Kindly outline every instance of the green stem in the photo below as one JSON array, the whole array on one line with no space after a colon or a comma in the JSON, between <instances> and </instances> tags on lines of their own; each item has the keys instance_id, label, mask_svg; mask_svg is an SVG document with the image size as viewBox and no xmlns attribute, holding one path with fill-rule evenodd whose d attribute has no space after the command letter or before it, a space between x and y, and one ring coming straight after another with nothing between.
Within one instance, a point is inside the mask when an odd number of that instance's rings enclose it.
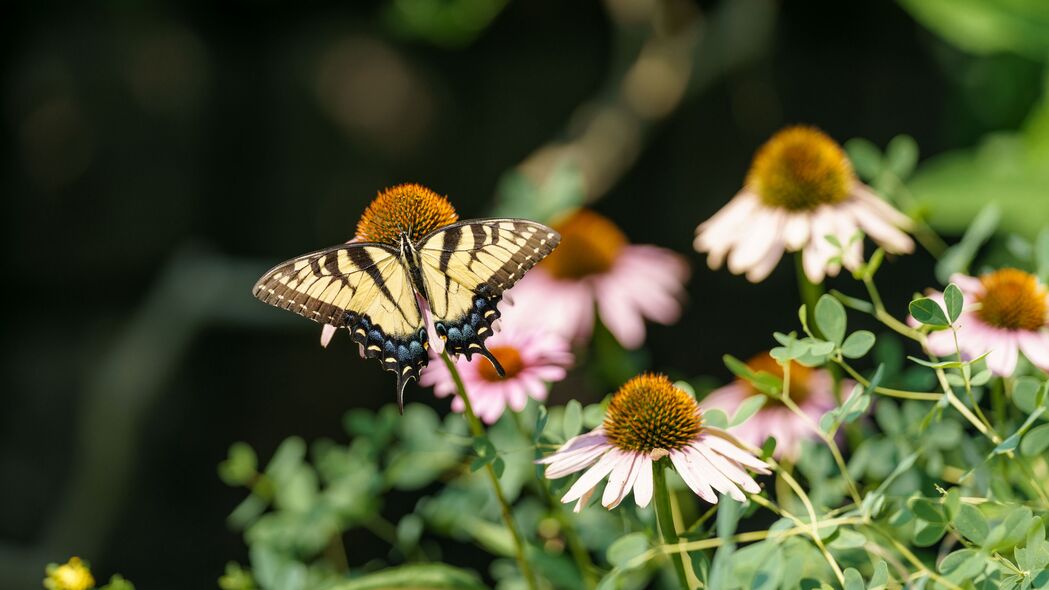
<instances>
[{"instance_id":1,"label":"green stem","mask_svg":"<svg viewBox=\"0 0 1049 590\"><path fill-rule=\"evenodd\" d=\"M492 463L487 463L484 468L501 508L502 518L512 537L515 548L515 556L522 574L530 590L538 590L538 586L534 572L526 556L526 547L515 521L510 504L507 500L495 471ZM485 428L474 412L461 377L454 363L446 351L442 351L441 356L452 377L457 389L457 393L464 404L464 413L472 433L475 438L485 437Z\"/></svg>"},{"instance_id":2,"label":"green stem","mask_svg":"<svg viewBox=\"0 0 1049 590\"><path fill-rule=\"evenodd\" d=\"M663 460L652 463L653 475L655 510L658 524L665 545L675 545L679 542L670 504L669 490L666 483L665 468ZM684 564L684 557L682 553L677 553L671 557L680 583L682 588L690 588Z\"/></svg>"},{"instance_id":3,"label":"green stem","mask_svg":"<svg viewBox=\"0 0 1049 590\"><path fill-rule=\"evenodd\" d=\"M596 569L589 552L575 528L573 521L566 512L564 506L551 492L549 481L542 477L538 477L532 482L538 491L547 501L551 511L560 524L569 550L581 574L586 588L591 589L596 587L598 580L595 574ZM519 432L526 440L531 437L531 433L527 431L518 413L511 410L509 412Z\"/></svg>"}]
</instances>

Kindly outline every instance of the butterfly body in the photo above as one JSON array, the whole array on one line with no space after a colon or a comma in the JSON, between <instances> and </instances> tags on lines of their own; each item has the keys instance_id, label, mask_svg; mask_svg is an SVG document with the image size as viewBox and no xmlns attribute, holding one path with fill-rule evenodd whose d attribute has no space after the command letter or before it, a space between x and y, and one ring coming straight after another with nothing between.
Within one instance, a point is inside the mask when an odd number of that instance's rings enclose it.
<instances>
[{"instance_id":1,"label":"butterfly body","mask_svg":"<svg viewBox=\"0 0 1049 590\"><path fill-rule=\"evenodd\" d=\"M355 242L327 248L283 262L266 273L255 285L254 295L263 301L324 324L347 329L366 357L379 359L384 369L396 373L398 401L402 405L405 385L428 363L429 337L425 322L427 314L432 315L435 331L449 354L485 355L502 375L502 368L483 343L493 332L492 323L501 316L497 307L503 295L524 273L552 251L561 237L554 230L535 222L513 219L467 220L441 227L414 241L407 230L399 234L395 243Z\"/></svg>"}]
</instances>

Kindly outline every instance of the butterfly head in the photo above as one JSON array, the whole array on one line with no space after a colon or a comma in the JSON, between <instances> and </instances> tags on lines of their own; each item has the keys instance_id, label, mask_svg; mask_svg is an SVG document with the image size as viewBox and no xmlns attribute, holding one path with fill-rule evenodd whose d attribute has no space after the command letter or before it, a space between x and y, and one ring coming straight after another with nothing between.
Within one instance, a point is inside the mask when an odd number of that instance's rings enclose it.
<instances>
[{"instance_id":1,"label":"butterfly head","mask_svg":"<svg viewBox=\"0 0 1049 590\"><path fill-rule=\"evenodd\" d=\"M455 223L458 219L458 215L448 199L419 184L406 183L398 185L381 191L366 209L357 225L357 236L360 241L381 243L400 248L405 237L413 243L434 230Z\"/></svg>"}]
</instances>

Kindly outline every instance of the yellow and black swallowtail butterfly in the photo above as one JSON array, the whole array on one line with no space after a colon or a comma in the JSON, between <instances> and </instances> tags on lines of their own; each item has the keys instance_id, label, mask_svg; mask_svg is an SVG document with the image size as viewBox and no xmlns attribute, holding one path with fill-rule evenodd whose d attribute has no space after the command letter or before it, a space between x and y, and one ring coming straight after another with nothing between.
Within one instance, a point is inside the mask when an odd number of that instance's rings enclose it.
<instances>
[{"instance_id":1,"label":"yellow and black swallowtail butterfly","mask_svg":"<svg viewBox=\"0 0 1049 590\"><path fill-rule=\"evenodd\" d=\"M427 364L429 343L423 310L430 310L435 330L451 354L484 355L502 376L502 368L483 342L493 333L492 323L501 316L497 307L503 293L553 250L561 238L556 231L541 224L519 219L481 219L454 222L455 212L444 198L418 185L399 185L381 193L358 223L358 241L330 247L285 261L264 274L252 289L256 298L320 323L347 329L366 357L380 359L384 369L396 373L398 405L403 408L404 387Z\"/></svg>"}]
</instances>

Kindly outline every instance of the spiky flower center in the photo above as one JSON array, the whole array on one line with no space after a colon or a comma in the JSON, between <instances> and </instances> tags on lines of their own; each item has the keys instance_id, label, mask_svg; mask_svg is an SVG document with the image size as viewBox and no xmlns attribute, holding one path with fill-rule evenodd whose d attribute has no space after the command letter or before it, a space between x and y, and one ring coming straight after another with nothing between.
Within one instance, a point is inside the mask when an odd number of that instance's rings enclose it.
<instances>
[{"instance_id":1,"label":"spiky flower center","mask_svg":"<svg viewBox=\"0 0 1049 590\"><path fill-rule=\"evenodd\" d=\"M854 181L854 176L850 162L844 152L836 142L820 130L807 126L792 126L779 131L762 146L755 155L748 176L748 183L767 206L796 211L814 210L821 205L838 203L846 198Z\"/></svg>"},{"instance_id":2,"label":"spiky flower center","mask_svg":"<svg viewBox=\"0 0 1049 590\"><path fill-rule=\"evenodd\" d=\"M518 349L512 346L506 345L489 346L489 351L495 356L504 369L505 373L505 377L500 377L492 364L486 360L480 358L480 363L478 366L478 372L481 378L489 382L499 382L513 377L520 373L524 368L524 363L521 355Z\"/></svg>"},{"instance_id":3,"label":"spiky flower center","mask_svg":"<svg viewBox=\"0 0 1049 590\"><path fill-rule=\"evenodd\" d=\"M399 245L401 236L406 235L414 242L433 230L456 222L458 218L456 211L446 198L421 185L409 183L395 186L381 191L363 213L357 227L357 238L362 241L382 243L395 246Z\"/></svg>"},{"instance_id":4,"label":"spiky flower center","mask_svg":"<svg viewBox=\"0 0 1049 590\"><path fill-rule=\"evenodd\" d=\"M552 225L561 235L560 245L540 264L554 277L566 279L579 279L587 276L604 273L611 268L620 252L627 243L626 236L611 220L589 209L578 209L567 217Z\"/></svg>"},{"instance_id":5,"label":"spiky flower center","mask_svg":"<svg viewBox=\"0 0 1049 590\"><path fill-rule=\"evenodd\" d=\"M1040 329L1047 324L1047 292L1045 287L1039 284L1035 276L1017 269L1005 268L983 275L980 279L985 291L975 299L980 306L976 312L980 319L993 326L1006 329L1031 331Z\"/></svg>"},{"instance_id":6,"label":"spiky flower center","mask_svg":"<svg viewBox=\"0 0 1049 590\"><path fill-rule=\"evenodd\" d=\"M702 423L701 413L695 400L691 395L673 385L665 375L642 374L625 383L609 402L604 423L604 428L609 442L619 449L626 451L649 453L655 449L674 450L682 448L695 441L700 432Z\"/></svg>"},{"instance_id":7,"label":"spiky flower center","mask_svg":"<svg viewBox=\"0 0 1049 590\"><path fill-rule=\"evenodd\" d=\"M791 360L789 382L789 393L791 400L797 403L805 401L810 394L809 383L812 370ZM755 372L763 371L782 379L784 374L783 367L767 352L757 354L746 362L748 368ZM751 395L766 395L743 379L739 380L747 387ZM765 404L769 405L782 404L779 400L770 397Z\"/></svg>"}]
</instances>

